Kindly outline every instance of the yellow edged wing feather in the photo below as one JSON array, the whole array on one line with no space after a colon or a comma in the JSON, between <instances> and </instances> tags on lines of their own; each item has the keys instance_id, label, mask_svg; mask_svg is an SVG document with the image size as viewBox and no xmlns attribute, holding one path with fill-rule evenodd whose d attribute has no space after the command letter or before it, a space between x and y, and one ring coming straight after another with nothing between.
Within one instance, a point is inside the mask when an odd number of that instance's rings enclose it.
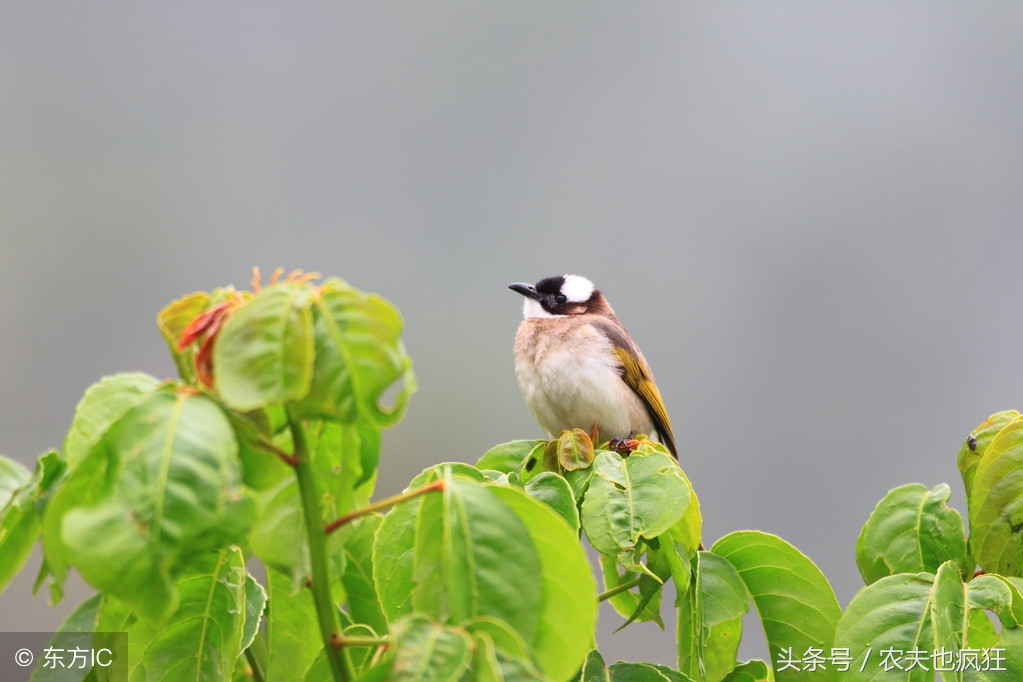
<instances>
[{"instance_id":1,"label":"yellow edged wing feather","mask_svg":"<svg viewBox=\"0 0 1023 682\"><path fill-rule=\"evenodd\" d=\"M670 421L657 386L652 379L650 371L643 360L628 349L616 343L615 352L622 364L623 370L623 378L628 386L640 397L650 416L661 440L677 460L677 451Z\"/></svg>"}]
</instances>

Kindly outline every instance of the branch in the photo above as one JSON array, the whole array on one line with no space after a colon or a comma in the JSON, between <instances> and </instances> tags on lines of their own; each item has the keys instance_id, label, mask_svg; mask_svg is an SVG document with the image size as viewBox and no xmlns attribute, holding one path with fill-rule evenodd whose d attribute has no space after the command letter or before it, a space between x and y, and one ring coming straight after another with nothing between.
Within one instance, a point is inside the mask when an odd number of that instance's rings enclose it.
<instances>
[{"instance_id":1,"label":"branch","mask_svg":"<svg viewBox=\"0 0 1023 682\"><path fill-rule=\"evenodd\" d=\"M311 569L311 587L322 640L325 647L327 659L335 682L350 682L356 678L347 658L333 643L341 629L336 608L331 595L331 576L326 547L326 534L320 520L321 513L319 506L315 478L312 468L305 433L299 420L289 410L287 415L295 454L295 470L297 476L309 546Z\"/></svg>"},{"instance_id":2,"label":"branch","mask_svg":"<svg viewBox=\"0 0 1023 682\"><path fill-rule=\"evenodd\" d=\"M329 534L355 519L393 506L400 503L431 492L444 490L444 482L442 478L434 482L419 488L389 497L351 512L327 524L324 529L325 533Z\"/></svg>"},{"instance_id":3,"label":"branch","mask_svg":"<svg viewBox=\"0 0 1023 682\"><path fill-rule=\"evenodd\" d=\"M627 582L620 584L613 588L601 593L597 597L597 601L602 602L620 593L625 592L636 586L638 586L643 577L642 575Z\"/></svg>"}]
</instances>

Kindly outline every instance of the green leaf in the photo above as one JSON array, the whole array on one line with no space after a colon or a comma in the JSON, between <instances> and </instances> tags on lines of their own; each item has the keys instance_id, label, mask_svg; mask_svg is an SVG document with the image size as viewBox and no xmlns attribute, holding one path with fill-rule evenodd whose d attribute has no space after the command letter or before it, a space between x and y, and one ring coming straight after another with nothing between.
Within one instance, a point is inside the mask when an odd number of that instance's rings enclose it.
<instances>
[{"instance_id":1,"label":"green leaf","mask_svg":"<svg viewBox=\"0 0 1023 682\"><path fill-rule=\"evenodd\" d=\"M835 630L834 644L836 648L848 649L852 660L849 670L842 673L841 679L850 681L884 679L884 651L891 650L897 652L921 651L930 653L934 651L934 633L931 614L931 598L935 575L927 573L899 574L881 579L860 590L850 603ZM933 681L934 673L917 666L910 670L899 673L898 679L905 680ZM909 668L909 661L900 664ZM808 675L806 679L817 679Z\"/></svg>"},{"instance_id":2,"label":"green leaf","mask_svg":"<svg viewBox=\"0 0 1023 682\"><path fill-rule=\"evenodd\" d=\"M384 518L376 533L373 549L374 580L382 609L389 623L411 612L415 558L416 519L423 499L414 499L394 506ZM474 467L460 462L450 462L429 467L414 478L404 492L425 486L449 475L481 482L485 480L484 475Z\"/></svg>"},{"instance_id":3,"label":"green leaf","mask_svg":"<svg viewBox=\"0 0 1023 682\"><path fill-rule=\"evenodd\" d=\"M542 595L533 587L541 567L537 551L525 525L514 512L495 498L495 493L509 488L488 489L474 482L454 478L448 475L443 493L423 496L417 520L415 546L415 577L412 598L415 609L442 621L457 624L479 615L489 615L505 620L528 641L533 640Z\"/></svg>"},{"instance_id":4,"label":"green leaf","mask_svg":"<svg viewBox=\"0 0 1023 682\"><path fill-rule=\"evenodd\" d=\"M378 633L386 632L387 624L377 595L373 577L372 549L376 532L382 524L382 516L370 515L362 518L358 523L348 524L337 531L339 541L343 543L344 567L341 577L348 599L348 608L349 614L355 622L367 625Z\"/></svg>"},{"instance_id":5,"label":"green leaf","mask_svg":"<svg viewBox=\"0 0 1023 682\"><path fill-rule=\"evenodd\" d=\"M65 465L56 451L49 451L37 460L34 472L30 474L21 464L0 455L0 558L0 595L8 584L21 569L30 554L40 532L42 506L51 488L65 471Z\"/></svg>"},{"instance_id":6,"label":"green leaf","mask_svg":"<svg viewBox=\"0 0 1023 682\"><path fill-rule=\"evenodd\" d=\"M609 682L609 674L603 658L596 649L592 649L588 652L577 682Z\"/></svg>"},{"instance_id":7,"label":"green leaf","mask_svg":"<svg viewBox=\"0 0 1023 682\"><path fill-rule=\"evenodd\" d=\"M546 442L539 440L516 440L495 446L486 452L476 463L476 468L482 470L493 470L505 473L520 473L526 458L532 451Z\"/></svg>"},{"instance_id":8,"label":"green leaf","mask_svg":"<svg viewBox=\"0 0 1023 682\"><path fill-rule=\"evenodd\" d=\"M318 627L317 616L312 596L308 589L295 587L290 576L269 568L267 572L268 606L266 621L266 633L269 657L266 675L268 680L302 680L324 647Z\"/></svg>"},{"instance_id":9,"label":"green leaf","mask_svg":"<svg viewBox=\"0 0 1023 682\"><path fill-rule=\"evenodd\" d=\"M755 531L740 531L724 536L713 545L711 552L727 559L737 570L754 601L766 634L772 661L777 661L784 648L799 656L810 649L830 650L836 624L842 614L831 587L817 566L795 548L777 536ZM808 679L818 682L838 678L832 669L810 673L775 669L777 681Z\"/></svg>"},{"instance_id":10,"label":"green leaf","mask_svg":"<svg viewBox=\"0 0 1023 682\"><path fill-rule=\"evenodd\" d=\"M228 547L216 552L201 552L178 576L175 588L180 597L177 608L167 620L138 619L128 628L131 680L229 680L241 650L246 609L246 575L243 555L237 547Z\"/></svg>"},{"instance_id":11,"label":"green leaf","mask_svg":"<svg viewBox=\"0 0 1023 682\"><path fill-rule=\"evenodd\" d=\"M958 465L964 484L968 501L971 497L976 470L991 441L1003 427L1020 416L1019 412L1015 410L1009 410L992 414L985 422L980 425L966 438L958 454Z\"/></svg>"},{"instance_id":12,"label":"green leaf","mask_svg":"<svg viewBox=\"0 0 1023 682\"><path fill-rule=\"evenodd\" d=\"M243 497L235 437L221 410L207 398L192 393L167 391L156 392L124 414L107 432L62 485L47 508L44 530L48 564L53 559L74 564L89 583L122 599L147 616L156 618L177 608L173 574L179 564L204 548L217 548L242 537L251 515L249 501Z\"/></svg>"},{"instance_id":13,"label":"green leaf","mask_svg":"<svg viewBox=\"0 0 1023 682\"><path fill-rule=\"evenodd\" d=\"M568 522L569 525L577 534L580 528L580 519L575 497L569 484L564 477L552 472L542 472L525 484L525 491L529 496L542 502L555 511Z\"/></svg>"},{"instance_id":14,"label":"green leaf","mask_svg":"<svg viewBox=\"0 0 1023 682\"><path fill-rule=\"evenodd\" d=\"M79 647L85 649L101 648L94 642L93 634L97 629L96 625L98 611L103 599L103 594L96 594L77 606L60 626L48 644L48 648L64 650ZM31 676L31 682L82 682L90 672L91 668L66 667L37 665ZM117 665L119 673L127 673L127 662L119 661ZM116 655L127 656L126 647L114 653Z\"/></svg>"},{"instance_id":15,"label":"green leaf","mask_svg":"<svg viewBox=\"0 0 1023 682\"><path fill-rule=\"evenodd\" d=\"M532 591L542 594L542 605L530 615L539 620L532 638L520 628L515 628L530 645L531 650L542 670L554 679L567 679L577 671L591 645L597 617L596 587L589 561L577 538L577 531L545 505L532 499L517 489L492 487L490 491L519 517L528 530L540 561L540 573L526 576ZM523 564L507 566L505 573L526 569ZM517 599L524 608L529 608L521 594ZM504 620L514 626L516 620L505 616Z\"/></svg>"},{"instance_id":16,"label":"green leaf","mask_svg":"<svg viewBox=\"0 0 1023 682\"><path fill-rule=\"evenodd\" d=\"M727 560L710 552L700 551L694 561L694 579L685 593L679 598L677 629L678 668L691 676L714 682L718 682L736 667L736 656L742 633L742 618L749 610L749 597L746 588L735 567Z\"/></svg>"},{"instance_id":17,"label":"green leaf","mask_svg":"<svg viewBox=\"0 0 1023 682\"><path fill-rule=\"evenodd\" d=\"M322 519L326 521L332 520L368 503L376 480L376 465L379 457L380 431L368 426L319 420L312 423L307 430L310 450L318 488L322 491L320 495Z\"/></svg>"},{"instance_id":18,"label":"green leaf","mask_svg":"<svg viewBox=\"0 0 1023 682\"><path fill-rule=\"evenodd\" d=\"M693 678L666 666L647 663L638 663L618 662L608 668L610 682L693 682Z\"/></svg>"},{"instance_id":19,"label":"green leaf","mask_svg":"<svg viewBox=\"0 0 1023 682\"><path fill-rule=\"evenodd\" d=\"M946 561L953 560L961 572L969 571L964 525L960 514L946 505L951 494L949 487L943 484L928 490L922 485L914 483L893 489L880 501L864 526L857 542L857 564L867 584L896 573L934 572Z\"/></svg>"},{"instance_id":20,"label":"green leaf","mask_svg":"<svg viewBox=\"0 0 1023 682\"><path fill-rule=\"evenodd\" d=\"M701 657L707 680L714 682L722 679L736 666L738 646L742 635L742 619L749 609L749 598L744 585L736 569L729 561L710 552L699 552L699 567L696 573L696 590L701 612Z\"/></svg>"},{"instance_id":21,"label":"green leaf","mask_svg":"<svg viewBox=\"0 0 1023 682\"><path fill-rule=\"evenodd\" d=\"M955 563L950 561L943 564L938 568L934 581L930 606L930 615L934 632L934 639L931 651L959 652L964 646L970 623L970 612L967 606L967 592ZM941 672L941 678L947 682L962 680L962 671Z\"/></svg>"},{"instance_id":22,"label":"green leaf","mask_svg":"<svg viewBox=\"0 0 1023 682\"><path fill-rule=\"evenodd\" d=\"M1023 417L1018 417L1003 427L991 441L975 471L973 490L968 502L971 535L970 544L977 561L986 572L1012 576L1023 576Z\"/></svg>"},{"instance_id":23,"label":"green leaf","mask_svg":"<svg viewBox=\"0 0 1023 682\"><path fill-rule=\"evenodd\" d=\"M280 482L273 488L252 494L256 508L256 519L249 535L252 552L268 566L289 575L296 583L309 575L309 553L303 511L296 478L293 476Z\"/></svg>"},{"instance_id":24,"label":"green leaf","mask_svg":"<svg viewBox=\"0 0 1023 682\"><path fill-rule=\"evenodd\" d=\"M298 414L348 421L363 420L379 428L391 426L401 418L416 385L410 359L406 353L401 338L403 322L396 308L378 295L365 293L351 287L340 279L333 278L326 281L312 301L313 329L315 340L315 362L312 382L307 395L296 407ZM381 404L384 393L400 380L402 384L389 407Z\"/></svg>"},{"instance_id":25,"label":"green leaf","mask_svg":"<svg viewBox=\"0 0 1023 682\"><path fill-rule=\"evenodd\" d=\"M148 374L138 372L118 374L102 378L99 382L90 386L77 406L73 422L63 444L63 452L69 467L75 468L118 419L131 409L143 401L159 388L161 382Z\"/></svg>"},{"instance_id":26,"label":"green leaf","mask_svg":"<svg viewBox=\"0 0 1023 682\"><path fill-rule=\"evenodd\" d=\"M216 390L225 404L236 410L248 411L301 399L309 392L313 371L313 330L311 300L314 290L310 285L280 283L262 290L235 311L222 327L214 345L213 362Z\"/></svg>"},{"instance_id":27,"label":"green leaf","mask_svg":"<svg viewBox=\"0 0 1023 682\"><path fill-rule=\"evenodd\" d=\"M423 616L416 615L395 623L393 633L395 639L394 656L387 679L396 682L426 682L457 681L468 666L472 656L472 639L464 630L441 625Z\"/></svg>"},{"instance_id":28,"label":"green leaf","mask_svg":"<svg viewBox=\"0 0 1023 682\"><path fill-rule=\"evenodd\" d=\"M540 441L532 441L537 444L531 449L523 461L519 472L523 480L526 481L543 471L549 471L556 470L556 466L550 462L557 460L550 455L552 448L556 449L556 441ZM589 469L585 469L564 473L569 474L583 474L585 479L593 472ZM573 490L579 491L573 483ZM576 499L580 499L578 493Z\"/></svg>"},{"instance_id":29,"label":"green leaf","mask_svg":"<svg viewBox=\"0 0 1023 682\"><path fill-rule=\"evenodd\" d=\"M658 566L651 568L641 562L640 557L644 552L657 556L656 551L642 543L638 549L625 550L616 557L600 555L599 559L605 591L610 591L628 584L632 584L638 579L638 594L630 589L611 595L608 600L619 614L628 619L617 628L616 632L633 622L654 622L659 628L665 629L660 613L661 609L661 592L667 571L657 571Z\"/></svg>"},{"instance_id":30,"label":"green leaf","mask_svg":"<svg viewBox=\"0 0 1023 682\"><path fill-rule=\"evenodd\" d=\"M375 584L381 608L388 621L393 623L403 616L410 614L412 609L413 580L415 572L415 553L416 519L423 499L415 499L394 506L384 517L375 535L372 557Z\"/></svg>"},{"instance_id":31,"label":"green leaf","mask_svg":"<svg viewBox=\"0 0 1023 682\"><path fill-rule=\"evenodd\" d=\"M258 634L262 618L267 602L267 593L265 589L252 575L247 574L245 584L245 610L244 627L240 648L242 652L249 648Z\"/></svg>"},{"instance_id":32,"label":"green leaf","mask_svg":"<svg viewBox=\"0 0 1023 682\"><path fill-rule=\"evenodd\" d=\"M472 620L465 624L466 629L473 637L475 648L470 679L476 682L487 680L502 680L506 682L525 682L529 681L548 682L552 680L539 671L534 664L528 647L519 634L504 622L496 619L483 617Z\"/></svg>"},{"instance_id":33,"label":"green leaf","mask_svg":"<svg viewBox=\"0 0 1023 682\"><path fill-rule=\"evenodd\" d=\"M724 678L724 682L773 682L773 674L767 664L763 661L757 660L752 660L738 666L728 675Z\"/></svg>"},{"instance_id":34,"label":"green leaf","mask_svg":"<svg viewBox=\"0 0 1023 682\"><path fill-rule=\"evenodd\" d=\"M634 452L625 460L615 453L603 451L598 454L593 464L594 473L582 502L582 525L588 539L595 549L606 555L617 556L620 550L634 547L641 538L651 539L666 532L683 517L689 506L692 491L676 463L670 456L655 450Z\"/></svg>"}]
</instances>

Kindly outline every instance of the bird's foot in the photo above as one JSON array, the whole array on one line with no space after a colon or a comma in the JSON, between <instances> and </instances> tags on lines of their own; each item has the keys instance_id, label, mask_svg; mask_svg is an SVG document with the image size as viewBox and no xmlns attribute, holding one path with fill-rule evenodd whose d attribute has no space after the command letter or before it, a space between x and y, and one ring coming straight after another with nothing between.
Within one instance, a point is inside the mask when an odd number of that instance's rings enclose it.
<instances>
[{"instance_id":1,"label":"bird's foot","mask_svg":"<svg viewBox=\"0 0 1023 682\"><path fill-rule=\"evenodd\" d=\"M628 438L624 439L615 437L609 441L609 448L613 451L624 456L629 454L639 446L640 441L632 438Z\"/></svg>"}]
</instances>

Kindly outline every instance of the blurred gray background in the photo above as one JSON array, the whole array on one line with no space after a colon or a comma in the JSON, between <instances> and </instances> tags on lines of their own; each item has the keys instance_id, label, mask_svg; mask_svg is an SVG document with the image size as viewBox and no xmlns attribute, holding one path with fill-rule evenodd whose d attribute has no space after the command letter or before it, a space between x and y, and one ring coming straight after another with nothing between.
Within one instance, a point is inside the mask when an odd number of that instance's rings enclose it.
<instances>
[{"instance_id":1,"label":"blurred gray background","mask_svg":"<svg viewBox=\"0 0 1023 682\"><path fill-rule=\"evenodd\" d=\"M858 530L885 491L907 482L952 484L954 507L964 508L955 455L965 435L993 411L1022 406L1019 307L1023 253L1023 6L1013 2L806 2L776 3L126 3L4 3L0 23L0 452L29 464L45 449L60 445L82 392L103 374L140 369L164 378L175 372L153 320L163 304L194 290L248 282L252 266L314 269L386 295L402 309L420 387L404 422L385 435L380 496L397 492L423 467L444 460L473 461L493 443L540 436L515 384L510 349L522 302L507 283L574 271L597 281L641 345L656 374L679 439L682 462L701 499L707 545L731 530L753 528L781 535L819 563L844 606L862 584L853 559ZM51 630L88 591L80 584L58 608L30 596L38 555L0 598L0 630ZM673 636L646 624L611 635L622 619L603 611L600 644L608 659L674 661Z\"/></svg>"}]
</instances>

